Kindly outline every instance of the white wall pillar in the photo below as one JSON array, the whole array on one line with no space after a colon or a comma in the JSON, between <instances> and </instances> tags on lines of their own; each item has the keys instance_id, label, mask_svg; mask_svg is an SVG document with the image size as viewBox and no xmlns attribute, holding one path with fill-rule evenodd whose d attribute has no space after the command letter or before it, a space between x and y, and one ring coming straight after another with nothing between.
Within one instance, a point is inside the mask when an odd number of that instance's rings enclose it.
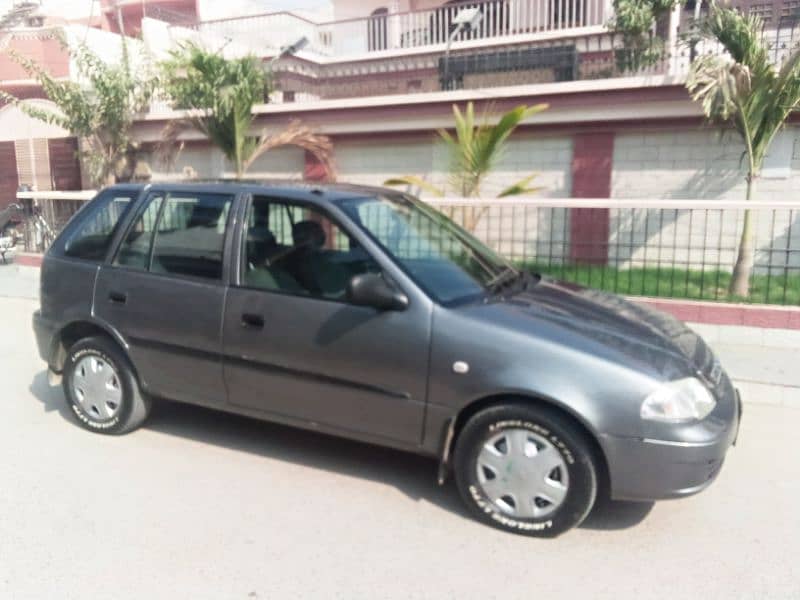
<instances>
[{"instance_id":1,"label":"white wall pillar","mask_svg":"<svg viewBox=\"0 0 800 600\"><path fill-rule=\"evenodd\" d=\"M399 0L393 0L389 3L388 8L389 14L387 18L388 49L399 48L401 44L402 28L400 13L400 7Z\"/></svg>"},{"instance_id":2,"label":"white wall pillar","mask_svg":"<svg viewBox=\"0 0 800 600\"><path fill-rule=\"evenodd\" d=\"M668 72L671 76L679 74L680 67L679 46L679 29L682 7L679 2L673 9L670 14L667 44L665 50L667 54L668 64Z\"/></svg>"}]
</instances>

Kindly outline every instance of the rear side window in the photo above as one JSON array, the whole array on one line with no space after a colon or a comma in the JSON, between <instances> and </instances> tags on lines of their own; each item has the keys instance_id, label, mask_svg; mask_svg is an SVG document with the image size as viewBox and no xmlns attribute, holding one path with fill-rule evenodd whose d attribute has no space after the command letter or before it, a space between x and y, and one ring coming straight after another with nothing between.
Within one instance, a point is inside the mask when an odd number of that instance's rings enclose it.
<instances>
[{"instance_id":1,"label":"rear side window","mask_svg":"<svg viewBox=\"0 0 800 600\"><path fill-rule=\"evenodd\" d=\"M68 233L64 243L63 254L69 257L98 262L104 260L116 228L119 223L130 208L137 195L137 191L110 190L105 192L89 206L85 210L74 230Z\"/></svg>"},{"instance_id":2,"label":"rear side window","mask_svg":"<svg viewBox=\"0 0 800 600\"><path fill-rule=\"evenodd\" d=\"M160 273L179 275L209 279L220 279L222 275L223 253L227 224L233 197L219 194L195 194L173 193L166 196L155 194L149 198L143 211L135 221L119 250L114 264Z\"/></svg>"},{"instance_id":3,"label":"rear side window","mask_svg":"<svg viewBox=\"0 0 800 600\"><path fill-rule=\"evenodd\" d=\"M163 199L163 195L151 195L148 199L145 207L137 218L127 234L117 253L114 264L146 270L149 264L152 240L152 236Z\"/></svg>"}]
</instances>

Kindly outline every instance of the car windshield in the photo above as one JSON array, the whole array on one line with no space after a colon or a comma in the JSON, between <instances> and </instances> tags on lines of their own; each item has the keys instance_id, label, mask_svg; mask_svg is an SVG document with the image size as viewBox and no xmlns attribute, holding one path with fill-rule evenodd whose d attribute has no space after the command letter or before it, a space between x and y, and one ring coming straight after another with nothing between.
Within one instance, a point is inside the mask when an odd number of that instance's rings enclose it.
<instances>
[{"instance_id":1,"label":"car windshield","mask_svg":"<svg viewBox=\"0 0 800 600\"><path fill-rule=\"evenodd\" d=\"M419 201L404 195L353 198L339 201L338 205L354 222L375 239L418 284L439 303L446 304L459 303L486 296L498 285L516 278L519 274L509 263L442 214Z\"/></svg>"}]
</instances>

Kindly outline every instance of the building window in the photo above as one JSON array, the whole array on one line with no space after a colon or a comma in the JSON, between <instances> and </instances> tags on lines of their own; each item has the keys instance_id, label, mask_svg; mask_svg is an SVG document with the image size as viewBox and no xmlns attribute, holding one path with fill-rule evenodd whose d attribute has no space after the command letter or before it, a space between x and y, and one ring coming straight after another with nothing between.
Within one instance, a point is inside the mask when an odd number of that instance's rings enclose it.
<instances>
[{"instance_id":1,"label":"building window","mask_svg":"<svg viewBox=\"0 0 800 600\"><path fill-rule=\"evenodd\" d=\"M384 7L374 10L367 21L368 51L386 50L388 47L388 29L387 25L388 17L388 9Z\"/></svg>"}]
</instances>

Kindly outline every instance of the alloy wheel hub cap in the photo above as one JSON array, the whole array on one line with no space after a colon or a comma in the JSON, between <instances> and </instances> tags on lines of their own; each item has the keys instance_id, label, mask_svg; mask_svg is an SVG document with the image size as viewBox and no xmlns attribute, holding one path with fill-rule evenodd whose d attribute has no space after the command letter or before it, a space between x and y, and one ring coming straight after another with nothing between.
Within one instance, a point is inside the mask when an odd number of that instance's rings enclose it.
<instances>
[{"instance_id":1,"label":"alloy wheel hub cap","mask_svg":"<svg viewBox=\"0 0 800 600\"><path fill-rule=\"evenodd\" d=\"M477 477L482 490L492 503L504 513L517 518L541 518L549 516L561 506L567 494L569 483L567 466L561 454L555 446L544 437L526 429L515 428L506 430L489 438L481 449L477 461Z\"/></svg>"},{"instance_id":2,"label":"alloy wheel hub cap","mask_svg":"<svg viewBox=\"0 0 800 600\"><path fill-rule=\"evenodd\" d=\"M96 420L106 421L115 417L120 410L122 399L122 391L118 374L110 363L97 356L87 356L80 359L75 368L72 383L72 389L76 400L85 413Z\"/></svg>"}]
</instances>

